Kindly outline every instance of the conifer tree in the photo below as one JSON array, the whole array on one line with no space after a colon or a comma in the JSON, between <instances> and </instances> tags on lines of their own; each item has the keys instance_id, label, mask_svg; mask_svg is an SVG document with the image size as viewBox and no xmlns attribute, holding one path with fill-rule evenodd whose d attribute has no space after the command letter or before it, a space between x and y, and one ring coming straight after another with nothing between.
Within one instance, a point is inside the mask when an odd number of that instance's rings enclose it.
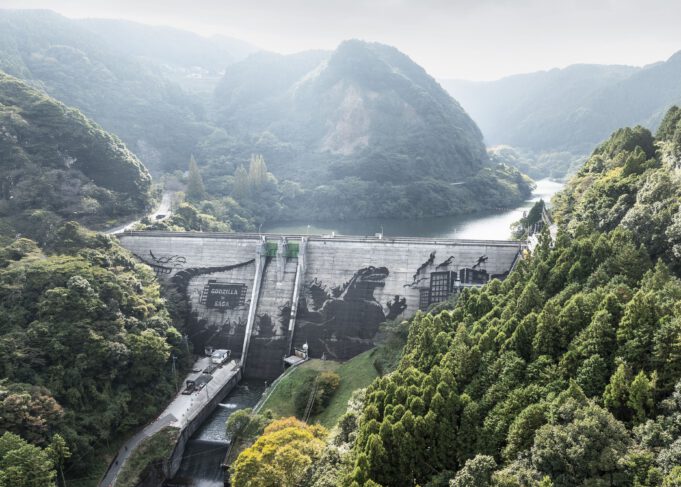
<instances>
[{"instance_id":1,"label":"conifer tree","mask_svg":"<svg viewBox=\"0 0 681 487\"><path fill-rule=\"evenodd\" d=\"M241 199L248 196L250 192L250 186L249 175L243 165L239 165L234 174L234 192L237 199Z\"/></svg>"},{"instance_id":2,"label":"conifer tree","mask_svg":"<svg viewBox=\"0 0 681 487\"><path fill-rule=\"evenodd\" d=\"M266 181L268 172L264 157L260 154L253 154L251 157L249 167L248 179L252 189L256 191L262 188Z\"/></svg>"},{"instance_id":3,"label":"conifer tree","mask_svg":"<svg viewBox=\"0 0 681 487\"><path fill-rule=\"evenodd\" d=\"M205 199L206 195L202 178L196 161L193 154L190 159L188 180L187 185L186 196L189 201L196 202Z\"/></svg>"}]
</instances>

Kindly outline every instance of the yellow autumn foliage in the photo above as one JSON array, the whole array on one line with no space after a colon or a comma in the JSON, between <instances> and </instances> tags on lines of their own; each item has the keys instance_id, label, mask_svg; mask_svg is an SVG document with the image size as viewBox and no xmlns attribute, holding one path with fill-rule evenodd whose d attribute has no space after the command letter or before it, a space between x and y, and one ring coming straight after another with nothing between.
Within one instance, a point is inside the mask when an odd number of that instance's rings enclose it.
<instances>
[{"instance_id":1,"label":"yellow autumn foliage","mask_svg":"<svg viewBox=\"0 0 681 487\"><path fill-rule=\"evenodd\" d=\"M324 439L329 432L321 425L309 425L292 417L274 421L266 427L263 433L253 445L242 452L232 466L232 473L231 482L234 487L294 487L303 479L312 463L320 456L325 444Z\"/></svg>"}]
</instances>

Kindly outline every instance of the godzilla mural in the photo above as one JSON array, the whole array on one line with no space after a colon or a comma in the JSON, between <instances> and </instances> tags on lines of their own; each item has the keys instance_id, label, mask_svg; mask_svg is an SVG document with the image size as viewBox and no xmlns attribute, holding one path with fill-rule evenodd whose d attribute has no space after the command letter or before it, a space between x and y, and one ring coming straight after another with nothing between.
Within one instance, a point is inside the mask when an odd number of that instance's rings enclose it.
<instances>
[{"instance_id":1,"label":"godzilla mural","mask_svg":"<svg viewBox=\"0 0 681 487\"><path fill-rule=\"evenodd\" d=\"M347 253L339 260L324 242L307 249L307 264L303 261L302 285L298 291L300 264L297 254L289 256L272 246L266 248L268 254L249 258L247 251L231 257L232 264L220 266L222 258L213 258L208 265L181 247L162 252L145 248L139 255L165 281L177 310L187 318L185 329L197 350L205 345L232 350L232 357L240 358L248 325L249 311L254 312L248 356L249 374L259 377L276 377L284 366L283 358L307 342L311 357L347 360L373 347L382 323L410 316L418 309L426 310L468 287L481 285L496 277L504 278L509 265L499 265L499 252L495 248L489 254L486 248L424 248L412 253L401 251L392 256L383 249L377 254ZM293 299L297 299L293 334L289 333ZM259 280L259 291L255 297L252 292ZM513 262L509 251L508 261Z\"/></svg>"},{"instance_id":2,"label":"godzilla mural","mask_svg":"<svg viewBox=\"0 0 681 487\"><path fill-rule=\"evenodd\" d=\"M297 316L295 343L300 346L307 341L314 356L325 355L329 358L345 360L372 347L379 325L389 319L396 319L407 307L406 298L395 295L393 300L386 302L386 308L373 296L376 290L383 287L389 272L387 268L370 266L358 270L349 281L342 285L328 289L316 279L307 285L305 296L300 301Z\"/></svg>"}]
</instances>

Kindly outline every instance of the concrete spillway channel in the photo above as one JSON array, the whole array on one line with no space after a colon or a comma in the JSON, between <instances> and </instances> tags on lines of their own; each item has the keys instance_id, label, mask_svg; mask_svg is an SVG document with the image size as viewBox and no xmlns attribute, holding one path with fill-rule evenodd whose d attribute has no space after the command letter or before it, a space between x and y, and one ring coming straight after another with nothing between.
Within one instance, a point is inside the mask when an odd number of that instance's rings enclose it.
<instances>
[{"instance_id":1,"label":"concrete spillway channel","mask_svg":"<svg viewBox=\"0 0 681 487\"><path fill-rule=\"evenodd\" d=\"M146 439L151 437L165 427L173 427L179 429L179 436L170 457L162 465L163 475L168 479L173 477L179 469L187 442L193 434L210 415L225 397L237 386L242 376L241 368L239 364L233 361L215 370L212 375L212 380L205 385L201 390L188 395L178 394L155 420L136 434L122 446L117 455L99 484L102 487L115 486L119 474L131 456L135 454L135 449ZM209 358L205 357L199 360L194 367L202 370L209 365ZM193 373L186 378L192 379L199 374Z\"/></svg>"}]
</instances>

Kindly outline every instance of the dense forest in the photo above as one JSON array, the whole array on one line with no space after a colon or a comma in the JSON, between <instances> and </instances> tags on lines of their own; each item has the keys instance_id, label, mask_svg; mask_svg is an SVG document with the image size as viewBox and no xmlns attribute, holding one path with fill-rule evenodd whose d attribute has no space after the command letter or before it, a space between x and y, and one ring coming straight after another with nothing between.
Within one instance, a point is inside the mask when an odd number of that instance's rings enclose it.
<instances>
[{"instance_id":1,"label":"dense forest","mask_svg":"<svg viewBox=\"0 0 681 487\"><path fill-rule=\"evenodd\" d=\"M78 110L67 107L17 79L0 72L0 202L0 224L4 235L20 233L45 241L62 220L74 220L93 226L103 226L145 211L150 204L151 178L147 170L119 139L86 118Z\"/></svg>"},{"instance_id":2,"label":"dense forest","mask_svg":"<svg viewBox=\"0 0 681 487\"><path fill-rule=\"evenodd\" d=\"M378 379L356 399L326 441L326 446L310 453L305 472L298 475L299 484L315 486L449 486L453 487L590 486L675 486L681 484L681 284L678 261L681 239L680 182L678 169L681 165L681 110L675 107L668 112L655 138L644 127L621 129L597 149L554 203L554 213L561 227L554 243L545 231L537 248L506 280L463 292L451 308L414 317L398 369ZM265 472L249 465L256 480Z\"/></svg>"},{"instance_id":3,"label":"dense forest","mask_svg":"<svg viewBox=\"0 0 681 487\"><path fill-rule=\"evenodd\" d=\"M175 391L169 363L171 353L183 360L188 356L188 344L173 325L153 272L125 250L111 237L89 232L75 223L66 223L57 230L52 240L42 247L27 239L19 239L0 249L0 377L0 429L5 433L0 439L0 464L8 477L0 476L0 486L11 487L52 485L46 481L36 483L34 476L53 471L36 449L48 449L58 434L72 458L52 462L63 469L67 478L99 477L91 468L102 468L97 459L108 442L153 417L161 403ZM29 446L13 437L18 434Z\"/></svg>"},{"instance_id":4,"label":"dense forest","mask_svg":"<svg viewBox=\"0 0 681 487\"><path fill-rule=\"evenodd\" d=\"M151 178L147 170L116 136L109 134L77 110L69 108L15 78L0 72L0 325L0 487L39 487L74 479L97 479L103 466L102 455L108 444L154 416L159 405L175 391L169 361L172 353L183 367L191 348L174 326L155 275L109 236L93 233L77 223L100 228L144 212L149 207Z\"/></svg>"}]
</instances>

